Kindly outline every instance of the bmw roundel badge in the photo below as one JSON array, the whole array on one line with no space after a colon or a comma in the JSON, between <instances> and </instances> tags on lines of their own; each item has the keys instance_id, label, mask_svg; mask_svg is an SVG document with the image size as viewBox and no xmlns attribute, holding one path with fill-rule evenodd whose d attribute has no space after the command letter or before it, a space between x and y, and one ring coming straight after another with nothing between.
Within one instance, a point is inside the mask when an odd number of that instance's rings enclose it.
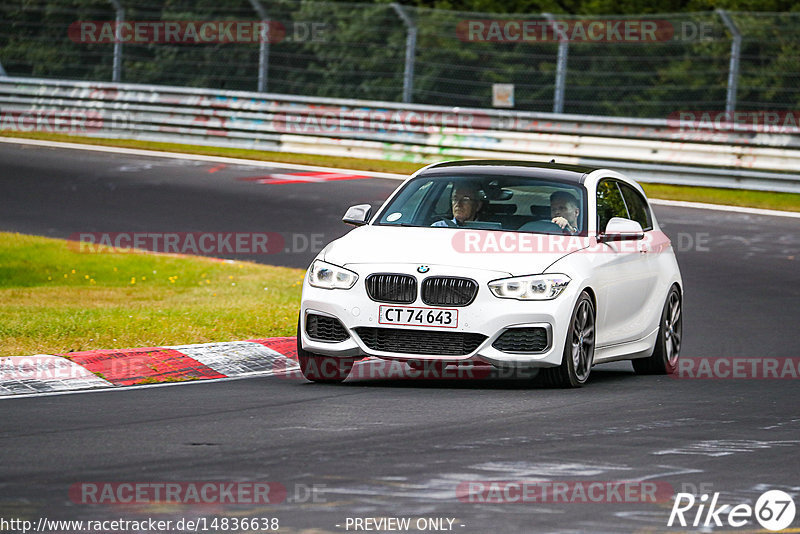
<instances>
[{"instance_id":1,"label":"bmw roundel badge","mask_svg":"<svg viewBox=\"0 0 800 534\"><path fill-rule=\"evenodd\" d=\"M429 266L425 265L420 265L417 269L418 272L421 273L426 273L430 270Z\"/></svg>"}]
</instances>

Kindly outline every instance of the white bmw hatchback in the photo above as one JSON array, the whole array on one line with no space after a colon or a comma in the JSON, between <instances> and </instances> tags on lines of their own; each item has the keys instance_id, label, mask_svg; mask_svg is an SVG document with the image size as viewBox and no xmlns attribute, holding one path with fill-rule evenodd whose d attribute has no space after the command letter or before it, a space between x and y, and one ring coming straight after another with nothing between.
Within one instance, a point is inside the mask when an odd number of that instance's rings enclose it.
<instances>
[{"instance_id":1,"label":"white bmw hatchback","mask_svg":"<svg viewBox=\"0 0 800 534\"><path fill-rule=\"evenodd\" d=\"M577 387L586 383L593 365L630 358L637 373L670 373L676 368L681 345L683 288L680 272L669 240L662 232L639 184L614 171L566 165L507 161L462 161L430 165L409 177L373 215L368 204L350 207L342 220L359 227L327 245L311 264L304 281L297 336L299 362L305 378L319 382L344 381L356 360L368 357L405 361L412 365L490 365L501 368L540 368L539 379L552 386Z\"/></svg>"}]
</instances>

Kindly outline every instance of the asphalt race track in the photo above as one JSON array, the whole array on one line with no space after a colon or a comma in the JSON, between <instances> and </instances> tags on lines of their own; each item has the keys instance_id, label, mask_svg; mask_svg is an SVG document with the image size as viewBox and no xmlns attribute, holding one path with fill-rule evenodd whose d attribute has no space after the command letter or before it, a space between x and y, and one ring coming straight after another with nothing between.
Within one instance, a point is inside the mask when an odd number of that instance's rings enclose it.
<instances>
[{"instance_id":1,"label":"asphalt race track","mask_svg":"<svg viewBox=\"0 0 800 534\"><path fill-rule=\"evenodd\" d=\"M784 489L800 504L800 397L797 379L686 379L635 376L627 362L595 367L588 387L569 391L531 388L523 377L493 376L458 380L398 380L381 376L380 364L366 361L364 370L341 386L314 385L295 378L271 377L0 400L0 517L88 520L126 518L277 517L281 532L354 532L352 518L442 518L441 529L461 533L698 531L667 526L675 492L719 494L718 504L753 504L766 489ZM310 236L320 234L325 242L349 230L339 219L349 204L381 202L398 184L386 179L349 179L303 183L278 183L296 170L231 165L221 168L213 163L0 144L0 229L63 238L79 232L279 232L288 244L281 253L233 257L304 268L315 255ZM729 212L656 206L656 215L676 247L685 285L683 358L796 358L800 318L800 220ZM79 483L201 482L274 482L286 488L286 498L269 504L85 504L69 489ZM656 503L622 502L612 494L592 502L554 502L470 502L459 493L468 483L540 481L575 483L630 481L651 482L670 494ZM758 531L762 526L752 521L740 529L724 525L725 532ZM261 183L253 178L278 174L277 182ZM696 507L685 515L691 523Z\"/></svg>"}]
</instances>

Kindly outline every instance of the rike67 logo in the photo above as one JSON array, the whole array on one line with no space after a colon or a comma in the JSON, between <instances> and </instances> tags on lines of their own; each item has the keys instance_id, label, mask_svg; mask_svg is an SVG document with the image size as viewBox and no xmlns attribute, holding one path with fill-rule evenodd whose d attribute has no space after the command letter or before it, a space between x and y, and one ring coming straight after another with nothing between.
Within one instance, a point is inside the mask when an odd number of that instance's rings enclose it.
<instances>
[{"instance_id":1,"label":"rike67 logo","mask_svg":"<svg viewBox=\"0 0 800 534\"><path fill-rule=\"evenodd\" d=\"M697 498L691 493L677 493L667 525L671 527L676 523L683 527L689 526L710 528L721 527L725 521L729 527L741 527L755 520L764 528L771 531L780 531L789 527L794 520L796 511L795 504L791 496L785 492L778 490L769 490L762 494L757 500L754 506L743 504L732 505L719 503L720 492L715 492L709 502L709 494L704 494Z\"/></svg>"}]
</instances>

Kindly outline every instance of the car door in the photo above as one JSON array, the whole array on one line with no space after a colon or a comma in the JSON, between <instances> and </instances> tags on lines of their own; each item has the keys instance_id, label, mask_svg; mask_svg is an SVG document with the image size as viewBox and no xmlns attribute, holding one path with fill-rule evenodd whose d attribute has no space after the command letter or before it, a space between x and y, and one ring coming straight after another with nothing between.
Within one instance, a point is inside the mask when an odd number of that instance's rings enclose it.
<instances>
[{"instance_id":1,"label":"car door","mask_svg":"<svg viewBox=\"0 0 800 534\"><path fill-rule=\"evenodd\" d=\"M647 244L644 240L626 240L622 241L606 241L597 248L600 259L596 264L598 302L597 319L597 347L603 347L636 340L645 336L650 322L649 313L644 313L653 291L654 281L654 269L646 252ZM614 179L601 179L597 186L597 227L599 233L603 233L609 220L614 217L632 218L621 188L622 184Z\"/></svg>"},{"instance_id":2,"label":"car door","mask_svg":"<svg viewBox=\"0 0 800 534\"><path fill-rule=\"evenodd\" d=\"M647 330L651 330L658 325L664 302L665 293L670 284L671 277L674 270L674 257L670 254L663 253L669 245L669 238L659 230L655 230L649 205L643 195L636 188L620 180L618 184L626 204L631 219L639 222L645 232L645 237L639 245L640 255L643 260L643 268L646 273L648 282L642 296L644 300L640 314L649 326ZM643 335L650 333L645 331Z\"/></svg>"}]
</instances>

